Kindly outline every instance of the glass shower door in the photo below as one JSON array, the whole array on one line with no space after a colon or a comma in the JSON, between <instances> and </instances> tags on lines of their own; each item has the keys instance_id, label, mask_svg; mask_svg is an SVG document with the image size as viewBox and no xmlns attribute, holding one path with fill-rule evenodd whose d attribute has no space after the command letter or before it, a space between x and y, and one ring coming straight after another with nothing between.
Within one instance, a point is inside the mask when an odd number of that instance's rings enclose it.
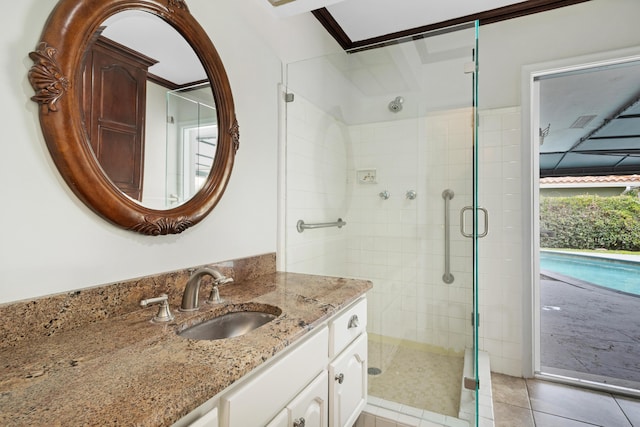
<instances>
[{"instance_id":1,"label":"glass shower door","mask_svg":"<svg viewBox=\"0 0 640 427\"><path fill-rule=\"evenodd\" d=\"M475 22L402 40L392 44L320 57L286 65L286 119L284 185L285 207L284 253L280 253L286 271L370 279L374 287L368 294L368 331L369 403L442 424L460 417L477 426L476 369L477 360L476 271L478 223L476 175L477 171L476 138L477 33ZM325 223L343 220L347 225L297 232L296 222Z\"/></svg>"}]
</instances>

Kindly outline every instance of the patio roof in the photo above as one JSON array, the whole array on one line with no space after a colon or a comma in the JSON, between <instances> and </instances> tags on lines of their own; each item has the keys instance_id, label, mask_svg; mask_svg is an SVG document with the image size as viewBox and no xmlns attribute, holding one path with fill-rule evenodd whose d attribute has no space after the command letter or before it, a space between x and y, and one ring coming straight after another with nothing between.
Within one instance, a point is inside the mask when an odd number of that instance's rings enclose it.
<instances>
[{"instance_id":1,"label":"patio roof","mask_svg":"<svg viewBox=\"0 0 640 427\"><path fill-rule=\"evenodd\" d=\"M640 173L640 61L605 66L593 69L573 71L540 78L540 127L538 131L540 147L540 177L546 177L633 174Z\"/></svg>"}]
</instances>

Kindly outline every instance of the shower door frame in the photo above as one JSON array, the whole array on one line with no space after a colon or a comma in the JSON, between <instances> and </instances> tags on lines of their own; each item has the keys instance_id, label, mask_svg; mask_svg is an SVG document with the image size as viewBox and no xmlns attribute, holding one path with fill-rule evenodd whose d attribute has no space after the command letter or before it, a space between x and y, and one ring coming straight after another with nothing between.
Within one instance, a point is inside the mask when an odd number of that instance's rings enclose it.
<instances>
[{"instance_id":1,"label":"shower door frame","mask_svg":"<svg viewBox=\"0 0 640 427\"><path fill-rule=\"evenodd\" d=\"M478 425L479 416L478 403L478 318L478 266L477 262L478 254L478 152L478 106L477 102L478 92L478 34L479 22L468 22L468 27L456 26L463 30L475 30L474 54L466 64L464 69L459 71L472 74L472 97L466 100L471 102L464 109L470 108L470 112L464 111L467 116L471 115L471 121L473 128L470 144L467 149L471 148L472 163L469 170L472 175L470 182L471 187L464 187L472 192L471 199L469 194L465 195L466 200L464 205L471 204L472 220L472 227L471 240L463 239L464 244L470 251L466 252L467 256L471 255L472 269L464 269L468 282L465 286L471 286L471 293L472 301L467 302L466 310L472 307L472 313L466 312L464 321L468 326L471 322L471 332L466 326L467 343L473 346L472 375L471 387L474 394L474 425ZM290 222L294 218L288 218L286 189L287 185L287 111L286 90L288 89L289 67L287 66L284 83L280 87L281 98L279 104L281 137L279 155L280 168L279 181L279 204L284 215L279 215L278 270L287 272L287 233L293 233ZM453 107L449 110L445 108L438 111L452 112L458 109ZM456 230L460 224L454 224ZM295 93L297 88L290 88ZM456 202L461 202L461 195ZM345 218L348 224L350 218ZM469 65L472 61L473 68Z\"/></svg>"}]
</instances>

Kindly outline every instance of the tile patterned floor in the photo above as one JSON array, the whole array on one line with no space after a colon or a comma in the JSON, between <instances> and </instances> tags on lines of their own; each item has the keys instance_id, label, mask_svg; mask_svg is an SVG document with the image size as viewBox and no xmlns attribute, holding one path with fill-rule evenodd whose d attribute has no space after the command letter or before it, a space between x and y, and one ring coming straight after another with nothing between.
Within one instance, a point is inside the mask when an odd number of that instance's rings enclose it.
<instances>
[{"instance_id":1,"label":"tile patterned floor","mask_svg":"<svg viewBox=\"0 0 640 427\"><path fill-rule=\"evenodd\" d=\"M523 379L492 373L492 388L494 405L495 427L580 427L591 426L614 427L640 427L640 400L556 383L533 379Z\"/></svg>"},{"instance_id":2,"label":"tile patterned floor","mask_svg":"<svg viewBox=\"0 0 640 427\"><path fill-rule=\"evenodd\" d=\"M464 361L462 356L448 355L430 351L422 346L406 341L390 344L369 340L369 367L379 367L382 372L378 375L369 375L369 395L417 408L450 416L457 416L460 404L460 386Z\"/></svg>"}]
</instances>

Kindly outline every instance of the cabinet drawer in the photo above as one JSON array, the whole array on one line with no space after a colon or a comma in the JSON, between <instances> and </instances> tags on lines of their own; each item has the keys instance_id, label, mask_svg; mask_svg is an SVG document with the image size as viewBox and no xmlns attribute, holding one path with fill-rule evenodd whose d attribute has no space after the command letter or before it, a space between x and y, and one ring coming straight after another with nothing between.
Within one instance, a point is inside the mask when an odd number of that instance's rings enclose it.
<instances>
[{"instance_id":1,"label":"cabinet drawer","mask_svg":"<svg viewBox=\"0 0 640 427\"><path fill-rule=\"evenodd\" d=\"M222 424L231 427L244 427L265 425L315 377L326 367L328 360L327 355L328 329L324 327L312 337L298 345L271 366L255 375L252 379L220 399L223 412L223 417L227 422Z\"/></svg>"},{"instance_id":2,"label":"cabinet drawer","mask_svg":"<svg viewBox=\"0 0 640 427\"><path fill-rule=\"evenodd\" d=\"M219 427L218 418L218 410L219 409L215 408L210 411L189 425L189 427Z\"/></svg>"},{"instance_id":3,"label":"cabinet drawer","mask_svg":"<svg viewBox=\"0 0 640 427\"><path fill-rule=\"evenodd\" d=\"M330 323L329 357L333 357L338 354L363 332L366 332L367 316L367 305L366 298L362 298L347 309Z\"/></svg>"}]
</instances>

